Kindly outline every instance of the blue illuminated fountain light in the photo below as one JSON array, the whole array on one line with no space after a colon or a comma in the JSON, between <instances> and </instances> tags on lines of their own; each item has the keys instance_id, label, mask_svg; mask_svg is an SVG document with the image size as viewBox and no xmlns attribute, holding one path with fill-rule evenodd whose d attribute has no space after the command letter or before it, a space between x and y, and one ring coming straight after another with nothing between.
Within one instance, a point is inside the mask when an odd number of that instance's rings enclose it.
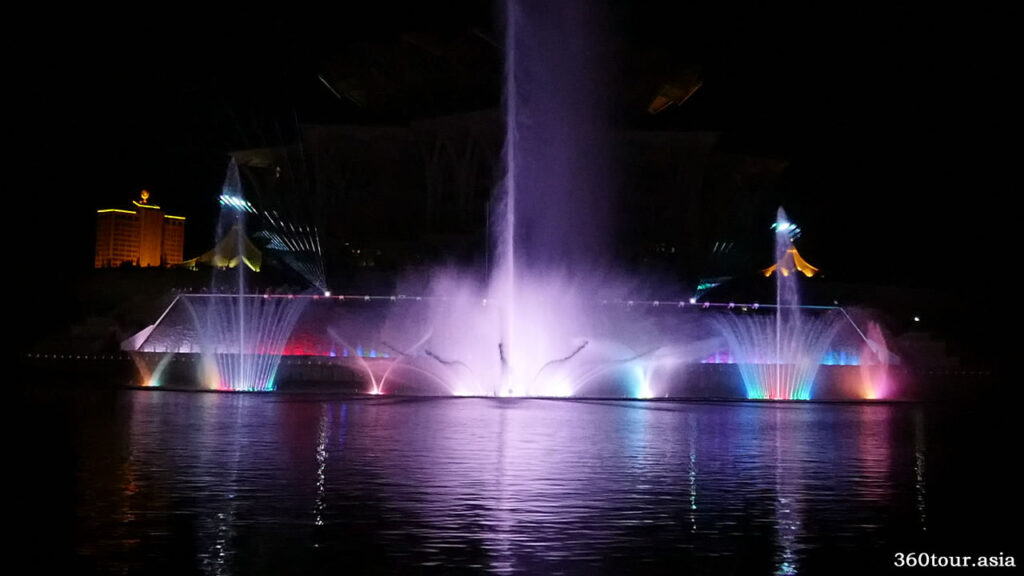
<instances>
[{"instance_id":1,"label":"blue illuminated fountain light","mask_svg":"<svg viewBox=\"0 0 1024 576\"><path fill-rule=\"evenodd\" d=\"M802 261L791 242L799 233L799 228L790 222L783 209L779 208L776 221L771 227L775 232L775 265L765 272L775 276L776 300L772 316L723 316L718 319L719 327L728 344L732 363L738 364L748 399L793 400L810 400L817 369L827 360L831 343L844 318L837 308L818 315L811 315L801 307L797 282L800 271L809 277L817 270Z\"/></svg>"},{"instance_id":2,"label":"blue illuminated fountain light","mask_svg":"<svg viewBox=\"0 0 1024 576\"><path fill-rule=\"evenodd\" d=\"M220 198L221 210L215 246L214 265L223 268L214 274L214 292L224 291L213 295L184 295L178 298L188 310L193 322L193 337L189 347L201 354L199 381L205 388L229 391L272 391L276 388L275 380L281 357L290 335L309 299L290 296L248 294L246 276L249 268L258 269L249 258L253 248L246 234L246 217L256 210L244 198L237 166L232 158L229 164Z\"/></svg>"}]
</instances>

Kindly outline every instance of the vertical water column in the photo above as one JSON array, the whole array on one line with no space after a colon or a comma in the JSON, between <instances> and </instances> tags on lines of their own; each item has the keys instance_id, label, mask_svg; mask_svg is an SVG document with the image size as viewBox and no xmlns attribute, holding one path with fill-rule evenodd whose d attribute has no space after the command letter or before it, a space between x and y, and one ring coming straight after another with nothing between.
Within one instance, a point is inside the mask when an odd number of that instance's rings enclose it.
<instances>
[{"instance_id":1,"label":"vertical water column","mask_svg":"<svg viewBox=\"0 0 1024 576\"><path fill-rule=\"evenodd\" d=\"M275 379L281 356L293 328L308 300L291 296L247 296L246 268L257 255L246 234L246 213L253 211L252 206L244 200L238 168L233 160L229 163L220 198L222 208L215 236L215 250L212 265L218 270L213 274L212 294L182 298L182 303L189 309L195 325L202 355L200 379L207 387L235 391L270 391L275 389Z\"/></svg>"},{"instance_id":2,"label":"vertical water column","mask_svg":"<svg viewBox=\"0 0 1024 576\"><path fill-rule=\"evenodd\" d=\"M794 399L799 393L793 389L794 375L785 373L796 369L800 359L795 356L799 351L787 345L800 329L799 322L799 297L797 285L797 269L789 270L784 264L776 273L775 356L774 376L769 397L775 399ZM788 263L788 253L791 247L790 233L791 225L784 210L780 207L777 212L775 227L774 261Z\"/></svg>"},{"instance_id":3,"label":"vertical water column","mask_svg":"<svg viewBox=\"0 0 1024 576\"><path fill-rule=\"evenodd\" d=\"M489 297L500 306L500 347L501 375L495 394L523 395L529 393L530 382L546 353L548 359L560 356L565 343L549 351L535 350L552 324L560 319L531 317L526 304L552 285L554 275L586 276L601 268L609 253L606 241L610 236L609 151L606 74L602 73L608 43L602 41L605 22L603 2L572 0L553 2L538 0L511 0L507 5L505 28L505 140L503 152L505 171L491 232L496 252L489 282Z\"/></svg>"},{"instance_id":4,"label":"vertical water column","mask_svg":"<svg viewBox=\"0 0 1024 576\"><path fill-rule=\"evenodd\" d=\"M240 204L244 199L238 167L233 157L229 163L222 191L222 199L231 199L231 202L223 202L220 217L218 221L218 237L216 246L221 247L226 234L228 242L233 247L223 246L233 251L221 255L224 262L238 257L238 263L232 269L229 265L222 274L234 274L234 290L237 296L227 301L234 304L230 308L236 333L235 339L236 349L225 357L221 356L220 363L229 365L221 373L222 380L225 372L232 374L227 385L230 389L256 390L265 389L265 384L255 382L251 369L252 362L247 362L246 357L251 351L246 348L247 334L245 291L245 211Z\"/></svg>"},{"instance_id":5,"label":"vertical water column","mask_svg":"<svg viewBox=\"0 0 1024 576\"><path fill-rule=\"evenodd\" d=\"M498 281L502 286L499 290L498 299L501 303L500 321L501 325L500 332L502 341L499 345L500 363L500 375L495 384L495 396L516 394L515 383L511 382L510 359L515 339L516 304L515 261L516 197L516 151L518 144L518 95L516 79L516 45L519 1L509 1L507 5L506 38L505 89L506 135L504 157L506 167L502 216L496 222L499 239L498 245L499 251L497 274Z\"/></svg>"}]
</instances>

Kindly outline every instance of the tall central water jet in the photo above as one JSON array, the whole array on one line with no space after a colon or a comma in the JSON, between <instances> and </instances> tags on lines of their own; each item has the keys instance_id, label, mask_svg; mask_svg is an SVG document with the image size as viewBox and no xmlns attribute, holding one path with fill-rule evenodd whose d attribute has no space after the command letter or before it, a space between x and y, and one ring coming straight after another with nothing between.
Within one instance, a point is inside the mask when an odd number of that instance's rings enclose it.
<instances>
[{"instance_id":1,"label":"tall central water jet","mask_svg":"<svg viewBox=\"0 0 1024 576\"><path fill-rule=\"evenodd\" d=\"M546 364L581 349L573 339L582 335L562 333L576 320L565 317L578 307L569 302L580 294L565 294L592 280L606 253L603 239L608 233L609 194L605 188L608 181L607 116L597 69L602 60L600 36L603 23L600 8L581 0L552 3L534 0L509 1L506 24L505 108L506 136L504 148L505 178L499 190L494 230L496 251L488 292L499 308L500 342L495 350L501 366L494 393L501 395L523 395L538 392L530 389L536 376ZM558 301L561 308L554 317L538 313L542 294L544 302Z\"/></svg>"},{"instance_id":2,"label":"tall central water jet","mask_svg":"<svg viewBox=\"0 0 1024 576\"><path fill-rule=\"evenodd\" d=\"M775 232L774 249L776 292L774 380L771 386L770 398L785 399L782 372L784 359L782 351L783 347L782 341L783 327L792 325L793 329L800 330L799 324L794 323L799 321L799 303L796 283L797 275L797 254L792 246L790 233L794 226L789 220L783 208L779 206L776 221L773 226ZM793 266L788 265L792 253Z\"/></svg>"},{"instance_id":3,"label":"tall central water jet","mask_svg":"<svg viewBox=\"0 0 1024 576\"><path fill-rule=\"evenodd\" d=\"M456 395L569 396L597 390L639 398L652 397L682 361L695 361L710 343L681 338L676 322L642 315L626 304L639 294L630 288L636 281L612 274L611 249L613 205L608 92L604 65L608 63L603 2L514 0L507 4L505 39L506 67L504 171L488 213L493 249L484 280L466 271L445 269L432 272L429 305L392 314L384 331L390 346L402 352L389 380L398 386L403 377L432 380Z\"/></svg>"}]
</instances>

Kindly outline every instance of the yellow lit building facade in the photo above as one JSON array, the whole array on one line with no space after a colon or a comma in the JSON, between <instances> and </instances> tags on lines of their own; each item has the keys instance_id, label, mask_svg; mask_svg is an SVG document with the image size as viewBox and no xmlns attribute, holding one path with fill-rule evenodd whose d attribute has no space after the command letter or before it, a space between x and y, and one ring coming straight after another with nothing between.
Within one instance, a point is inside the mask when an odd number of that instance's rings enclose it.
<instances>
[{"instance_id":1,"label":"yellow lit building facade","mask_svg":"<svg viewBox=\"0 0 1024 576\"><path fill-rule=\"evenodd\" d=\"M183 259L185 217L166 215L158 206L148 203L149 193L143 190L139 201L133 201L133 209L103 209L97 211L96 246L94 268L118 267L126 263L140 267L169 266L181 263Z\"/></svg>"}]
</instances>

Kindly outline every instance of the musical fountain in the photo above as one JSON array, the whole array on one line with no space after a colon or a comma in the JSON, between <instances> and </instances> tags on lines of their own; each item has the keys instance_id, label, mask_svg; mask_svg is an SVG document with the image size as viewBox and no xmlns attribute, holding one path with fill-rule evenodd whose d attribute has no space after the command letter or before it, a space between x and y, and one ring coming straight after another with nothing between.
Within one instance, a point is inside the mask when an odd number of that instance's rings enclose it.
<instances>
[{"instance_id":1,"label":"musical fountain","mask_svg":"<svg viewBox=\"0 0 1024 576\"><path fill-rule=\"evenodd\" d=\"M504 174L491 203L492 264L484 276L450 268L434 269L419 296L363 297L247 294L245 215L248 211L236 166L232 161L225 181L219 230L217 261L233 279L231 294L179 296L190 321L186 327L177 312L178 336L148 334L139 349L200 353L199 380L206 387L225 390L273 390L282 354L329 356L350 364L372 394L408 392L408 382L418 383L417 393L487 396L546 396L608 395L641 398L679 394L682 374L712 357L736 365L748 399L809 400L819 365L832 364L829 344L847 316L834 311L811 314L799 304L797 273L814 274L792 245L793 227L780 207L775 225L775 265L766 272L774 274L777 300L756 314L735 314L731 305L700 320L675 311L694 309L693 302L661 302L646 294L642 282L614 270L608 259L613 195L608 188L609 142L600 73L591 62L601 43L594 33L600 16L536 3L510 2L506 25ZM300 321L305 332L316 331L321 344L295 346L293 330ZM321 300L314 318L301 318L312 300ZM575 41L557 51L546 50L568 34ZM333 316L324 306L347 305L346 311ZM372 354L364 354L362 343L372 343Z\"/></svg>"}]
</instances>

